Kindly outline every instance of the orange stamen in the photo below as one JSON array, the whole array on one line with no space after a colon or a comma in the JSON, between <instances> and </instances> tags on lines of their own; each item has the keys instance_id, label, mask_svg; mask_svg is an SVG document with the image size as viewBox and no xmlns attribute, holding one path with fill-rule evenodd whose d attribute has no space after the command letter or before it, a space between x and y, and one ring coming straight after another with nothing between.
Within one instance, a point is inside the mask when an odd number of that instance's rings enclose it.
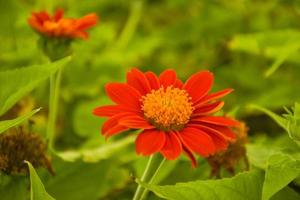
<instances>
[{"instance_id":1,"label":"orange stamen","mask_svg":"<svg viewBox=\"0 0 300 200\"><path fill-rule=\"evenodd\" d=\"M153 90L149 93L142 97L141 102L142 100L142 109L146 118L154 125L158 128L164 130L178 130L182 129L189 120L194 110L194 108L192 104L191 99L186 91L178 88L174 88L170 86L165 89L162 87L157 90Z\"/></svg>"}]
</instances>

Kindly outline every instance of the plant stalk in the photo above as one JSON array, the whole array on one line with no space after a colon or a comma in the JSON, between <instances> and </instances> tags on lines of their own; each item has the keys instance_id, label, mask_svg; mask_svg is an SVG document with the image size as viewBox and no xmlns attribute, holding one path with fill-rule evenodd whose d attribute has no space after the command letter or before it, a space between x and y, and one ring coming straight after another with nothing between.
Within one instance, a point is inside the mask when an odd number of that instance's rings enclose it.
<instances>
[{"instance_id":1,"label":"plant stalk","mask_svg":"<svg viewBox=\"0 0 300 200\"><path fill-rule=\"evenodd\" d=\"M56 133L56 124L58 107L58 103L60 91L61 79L63 69L59 69L57 73L53 74L50 78L50 85L49 104L49 112L48 119L47 134L48 148L49 150L53 150L55 137Z\"/></svg>"},{"instance_id":2,"label":"plant stalk","mask_svg":"<svg viewBox=\"0 0 300 200\"><path fill-rule=\"evenodd\" d=\"M160 154L155 154L151 156L150 157L147 164L145 169L141 178L141 181L147 183L152 183L159 172L164 162L165 161ZM147 193L147 190L140 185L138 185L137 189L133 198L133 200L141 200L146 197Z\"/></svg>"}]
</instances>

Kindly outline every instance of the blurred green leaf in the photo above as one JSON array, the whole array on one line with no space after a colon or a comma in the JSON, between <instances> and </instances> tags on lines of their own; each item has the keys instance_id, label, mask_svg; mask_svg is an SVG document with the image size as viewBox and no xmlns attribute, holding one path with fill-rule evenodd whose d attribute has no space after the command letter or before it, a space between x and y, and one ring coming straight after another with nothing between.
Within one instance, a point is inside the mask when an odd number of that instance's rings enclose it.
<instances>
[{"instance_id":1,"label":"blurred green leaf","mask_svg":"<svg viewBox=\"0 0 300 200\"><path fill-rule=\"evenodd\" d=\"M1 200L29 200L28 183L27 177L21 176L12 176L0 173L0 192Z\"/></svg>"},{"instance_id":2,"label":"blurred green leaf","mask_svg":"<svg viewBox=\"0 0 300 200\"><path fill-rule=\"evenodd\" d=\"M100 134L101 127L103 123L106 119L97 117L92 114L93 110L97 107L98 107L102 105L106 105L110 104L110 101L106 98L102 98L99 100L93 101L89 100L85 101L81 101L76 107L74 111L74 114L72 122L75 132L75 133L81 137L90 138L99 136Z\"/></svg>"},{"instance_id":3,"label":"blurred green leaf","mask_svg":"<svg viewBox=\"0 0 300 200\"><path fill-rule=\"evenodd\" d=\"M287 127L287 123L288 123L286 119L282 117L267 109L257 105L252 105L254 104L248 106L251 108L253 108L258 110L266 114L270 117L281 127L286 130L288 129L286 129Z\"/></svg>"},{"instance_id":4,"label":"blurred green leaf","mask_svg":"<svg viewBox=\"0 0 300 200\"><path fill-rule=\"evenodd\" d=\"M28 93L46 79L67 63L70 61L70 56L59 61L53 63L38 65L31 66L13 70L3 71L0 72L0 83L1 81L0 89L1 93L0 94L0 115L4 114L7 110L11 108L18 100Z\"/></svg>"},{"instance_id":5,"label":"blurred green leaf","mask_svg":"<svg viewBox=\"0 0 300 200\"><path fill-rule=\"evenodd\" d=\"M39 109L36 109L24 115L14 119L10 120L0 121L0 134L4 132L5 131L10 128L18 125L24 121L28 119L36 113L40 111L41 109L42 108L37 108Z\"/></svg>"},{"instance_id":6,"label":"blurred green leaf","mask_svg":"<svg viewBox=\"0 0 300 200\"><path fill-rule=\"evenodd\" d=\"M296 58L300 56L298 51L300 47L300 32L297 30L280 30L278 31L273 31L258 33L239 35L235 36L233 40L231 41L230 45L231 49L236 50L244 51L248 53L262 55L275 60L271 67L265 72L265 76L269 76L275 72L284 61L288 60L300 63Z\"/></svg>"},{"instance_id":7,"label":"blurred green leaf","mask_svg":"<svg viewBox=\"0 0 300 200\"><path fill-rule=\"evenodd\" d=\"M165 199L172 200L218 200L226 200L229 198L232 200L238 200L245 199L245 196L249 200L257 200L261 198L261 192L263 181L263 172L258 170L254 170L256 171L247 172L236 175L235 177L216 180L197 181L184 183L178 183L175 185L158 186L156 185L149 185L145 183L140 183L146 188L150 190L160 197Z\"/></svg>"},{"instance_id":8,"label":"blurred green leaf","mask_svg":"<svg viewBox=\"0 0 300 200\"><path fill-rule=\"evenodd\" d=\"M268 161L268 164L265 175L265 180L263 186L262 196L262 200L267 200L271 197L276 193L286 186L298 176L300 175L300 160L298 160L289 155L285 154L278 154L271 156Z\"/></svg>"},{"instance_id":9,"label":"blurred green leaf","mask_svg":"<svg viewBox=\"0 0 300 200\"><path fill-rule=\"evenodd\" d=\"M257 105L250 105L249 107L259 110L263 112L273 119L277 124L287 131L291 139L300 144L300 105L299 103L295 103L295 105L291 111L286 108L287 114L284 114L283 117L280 116L267 109Z\"/></svg>"},{"instance_id":10,"label":"blurred green leaf","mask_svg":"<svg viewBox=\"0 0 300 200\"><path fill-rule=\"evenodd\" d=\"M76 200L98 200L110 193L115 194L113 193L119 189L117 188L123 188L126 184L130 178L129 173L126 169L122 168L118 162L111 160L103 160L97 163L71 162L65 162L59 159L55 159L54 163L54 167L57 175L54 177L48 177L47 182L45 182L45 186L48 192L54 196L58 199L65 200L69 199Z\"/></svg>"},{"instance_id":11,"label":"blurred green leaf","mask_svg":"<svg viewBox=\"0 0 300 200\"><path fill-rule=\"evenodd\" d=\"M298 103L296 102L294 106L291 110L288 110L286 107L287 114L282 115L286 118L287 121L287 124L286 129L290 137L294 140L299 144L300 144L300 103Z\"/></svg>"},{"instance_id":12,"label":"blurred green leaf","mask_svg":"<svg viewBox=\"0 0 300 200\"><path fill-rule=\"evenodd\" d=\"M272 200L296 200L300 199L300 195L295 191L289 187L286 187L284 188L274 195L271 199Z\"/></svg>"},{"instance_id":13,"label":"blurred green leaf","mask_svg":"<svg viewBox=\"0 0 300 200\"><path fill-rule=\"evenodd\" d=\"M110 157L118 152L122 151L125 147L134 142L135 138L135 136L130 136L123 139L113 142L105 144L97 148L91 149L81 149L70 151L61 152L57 152L57 156L58 156L64 160L69 161L74 161L78 159L82 159L86 162L97 162L103 159L109 158Z\"/></svg>"},{"instance_id":14,"label":"blurred green leaf","mask_svg":"<svg viewBox=\"0 0 300 200\"><path fill-rule=\"evenodd\" d=\"M34 168L29 161L25 161L29 168L30 176L30 185L31 185L30 189L31 193L30 198L32 200L55 200L54 198L49 195L45 189L45 188L39 177Z\"/></svg>"}]
</instances>

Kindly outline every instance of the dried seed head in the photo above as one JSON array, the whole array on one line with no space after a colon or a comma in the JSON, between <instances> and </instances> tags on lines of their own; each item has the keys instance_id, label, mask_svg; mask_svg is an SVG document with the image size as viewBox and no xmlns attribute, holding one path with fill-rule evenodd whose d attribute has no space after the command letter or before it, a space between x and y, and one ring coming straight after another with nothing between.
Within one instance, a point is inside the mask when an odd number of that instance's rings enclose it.
<instances>
[{"instance_id":1,"label":"dried seed head","mask_svg":"<svg viewBox=\"0 0 300 200\"><path fill-rule=\"evenodd\" d=\"M246 153L246 149L245 145L247 142L248 138L247 136L248 128L244 122L241 122L240 126L236 128L233 130L236 134L237 135L237 139L234 143L230 144L226 150L215 154L215 155L208 157L207 159L211 167L211 177L215 177L221 178L220 176L221 168L223 168L228 172L233 175L235 174L235 169L241 160L244 162L245 168L247 171L249 168L249 164L248 159Z\"/></svg>"},{"instance_id":2,"label":"dried seed head","mask_svg":"<svg viewBox=\"0 0 300 200\"><path fill-rule=\"evenodd\" d=\"M9 174L23 174L28 172L27 166L24 162L24 160L30 161L35 168L39 167L43 167L47 168L50 173L54 174L51 165L50 159L46 155L47 146L40 136L37 134L31 133L20 128L11 128L4 133L0 135L0 171Z\"/></svg>"}]
</instances>

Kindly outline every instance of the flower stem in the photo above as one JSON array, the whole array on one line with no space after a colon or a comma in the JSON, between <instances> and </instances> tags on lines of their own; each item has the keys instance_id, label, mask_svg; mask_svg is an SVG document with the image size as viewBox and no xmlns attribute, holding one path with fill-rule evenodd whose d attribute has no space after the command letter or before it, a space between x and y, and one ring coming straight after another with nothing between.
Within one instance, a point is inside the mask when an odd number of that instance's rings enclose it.
<instances>
[{"instance_id":1,"label":"flower stem","mask_svg":"<svg viewBox=\"0 0 300 200\"><path fill-rule=\"evenodd\" d=\"M58 103L61 79L62 73L62 69L59 69L57 73L53 74L50 78L50 85L49 104L49 110L48 121L47 132L48 148L49 150L53 150L54 140L55 136L56 122L57 117Z\"/></svg>"},{"instance_id":2,"label":"flower stem","mask_svg":"<svg viewBox=\"0 0 300 200\"><path fill-rule=\"evenodd\" d=\"M146 167L142 176L141 181L147 183L152 183L159 172L164 162L165 161L160 154L155 154L150 157ZM133 200L141 200L146 197L147 194L147 190L140 185L139 185L137 189L133 198Z\"/></svg>"}]
</instances>

